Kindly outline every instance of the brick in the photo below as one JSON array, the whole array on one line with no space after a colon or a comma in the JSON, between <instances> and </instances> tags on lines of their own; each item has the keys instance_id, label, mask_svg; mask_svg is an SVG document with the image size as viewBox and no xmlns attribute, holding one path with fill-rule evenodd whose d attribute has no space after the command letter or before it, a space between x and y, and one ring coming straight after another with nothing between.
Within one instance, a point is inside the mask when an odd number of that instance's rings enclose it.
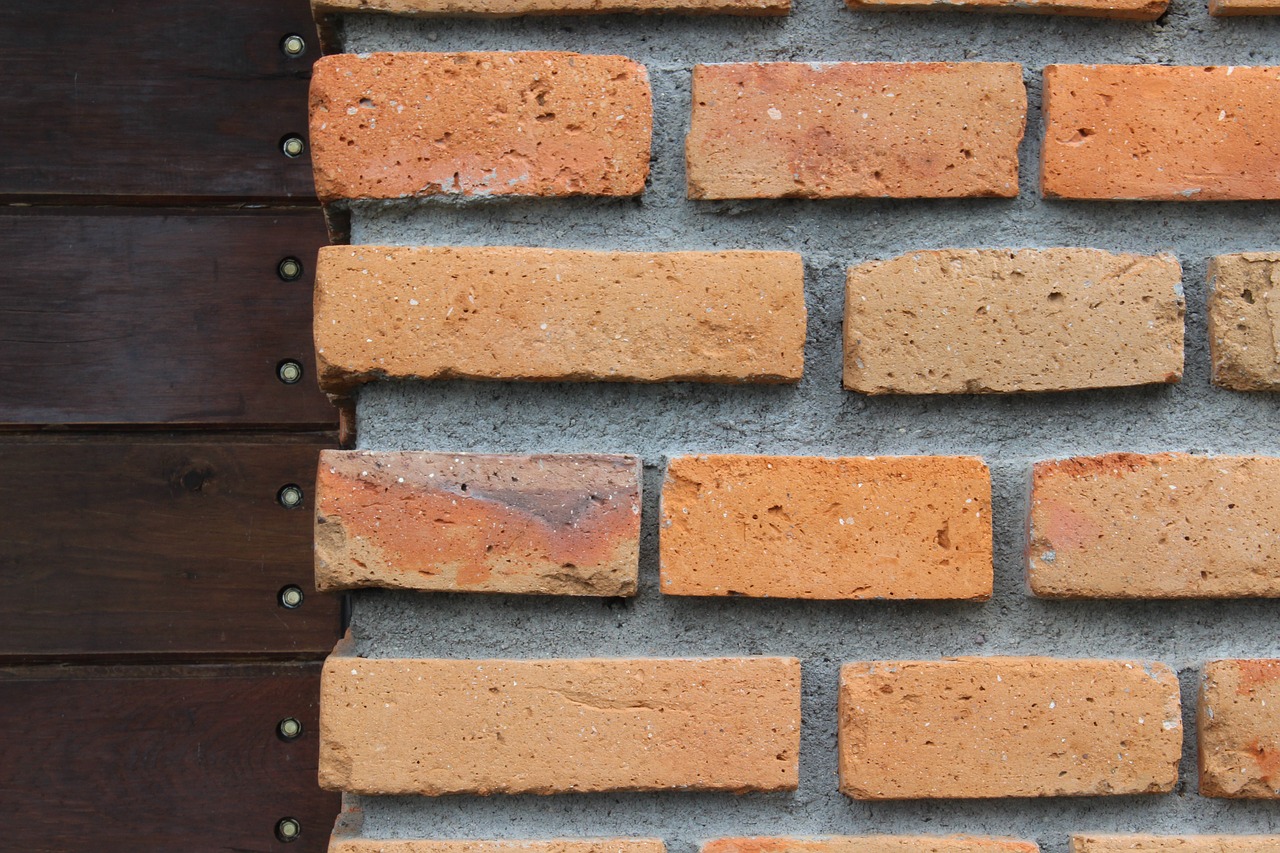
<instances>
[{"instance_id":1,"label":"brick","mask_svg":"<svg viewBox=\"0 0 1280 853\"><path fill-rule=\"evenodd\" d=\"M1280 660L1219 660L1206 663L1200 692L1198 714L1200 794L1210 797L1280 799Z\"/></svg>"},{"instance_id":2,"label":"brick","mask_svg":"<svg viewBox=\"0 0 1280 853\"><path fill-rule=\"evenodd\" d=\"M885 197L1015 197L1018 191L1018 146L1025 128L1026 96L1020 65L1009 63L752 63L694 66L692 123L686 144L688 195L690 199Z\"/></svg>"},{"instance_id":3,"label":"brick","mask_svg":"<svg viewBox=\"0 0 1280 853\"><path fill-rule=\"evenodd\" d=\"M1173 671L1163 664L1120 661L992 657L919 661L852 663L842 667L839 706L839 766L841 791L857 799L971 798L1141 794L1171 791L1177 780L1182 736L1178 681Z\"/></svg>"},{"instance_id":4,"label":"brick","mask_svg":"<svg viewBox=\"0 0 1280 853\"><path fill-rule=\"evenodd\" d=\"M311 153L317 193L322 201L440 196L467 197L512 196L629 196L641 193L647 178L652 120L651 94L645 67L626 58L555 52L407 53L342 54L323 57L313 66L310 95Z\"/></svg>"},{"instance_id":5,"label":"brick","mask_svg":"<svg viewBox=\"0 0 1280 853\"><path fill-rule=\"evenodd\" d=\"M1050 391L1177 382L1183 373L1183 302L1180 265L1174 257L1115 254L1080 247L1039 250L951 249L917 252L849 269L844 318L844 387L867 394L915 394Z\"/></svg>"},{"instance_id":6,"label":"brick","mask_svg":"<svg viewBox=\"0 0 1280 853\"><path fill-rule=\"evenodd\" d=\"M316 485L316 587L321 590L380 587L451 591L613 596L633 595L636 591L641 508L640 463L635 457L595 455L502 455L322 450Z\"/></svg>"},{"instance_id":7,"label":"brick","mask_svg":"<svg viewBox=\"0 0 1280 853\"><path fill-rule=\"evenodd\" d=\"M783 252L717 252L630 253L518 248L407 248L364 246L336 246L321 248L316 276L315 339L321 387L336 394L380 378L611 381L797 382L802 375L806 327L802 260L798 254Z\"/></svg>"},{"instance_id":8,"label":"brick","mask_svg":"<svg viewBox=\"0 0 1280 853\"><path fill-rule=\"evenodd\" d=\"M1033 842L999 838L987 838L958 835L942 836L871 835L815 838L758 837L717 839L703 843L700 853L1038 853L1039 847Z\"/></svg>"},{"instance_id":9,"label":"brick","mask_svg":"<svg viewBox=\"0 0 1280 853\"><path fill-rule=\"evenodd\" d=\"M1280 253L1243 253L1216 256L1209 261L1208 330L1213 384L1241 391L1280 391L1280 304Z\"/></svg>"},{"instance_id":10,"label":"brick","mask_svg":"<svg viewBox=\"0 0 1280 853\"><path fill-rule=\"evenodd\" d=\"M790 0L312 0L312 7L317 16L355 12L380 12L419 17L452 16L503 18L527 15L578 15L634 12L638 13L717 14L755 16L781 16L790 13Z\"/></svg>"},{"instance_id":11,"label":"brick","mask_svg":"<svg viewBox=\"0 0 1280 853\"><path fill-rule=\"evenodd\" d=\"M1034 594L1054 598L1219 598L1280 596L1280 458L1194 456L1176 453L1146 455L1121 453L1037 463L1033 468L1028 548L1028 577Z\"/></svg>"},{"instance_id":12,"label":"brick","mask_svg":"<svg viewBox=\"0 0 1280 853\"><path fill-rule=\"evenodd\" d=\"M847 6L856 11L945 10L1076 16L1131 20L1151 21L1156 19L1168 9L1168 0L845 0Z\"/></svg>"},{"instance_id":13,"label":"brick","mask_svg":"<svg viewBox=\"0 0 1280 853\"><path fill-rule=\"evenodd\" d=\"M736 792L793 790L797 787L800 720L800 663L792 658L528 660L414 660L349 658L343 650L327 659L322 676L320 720L320 784L325 788L368 794L539 793L681 789Z\"/></svg>"},{"instance_id":14,"label":"brick","mask_svg":"<svg viewBox=\"0 0 1280 853\"><path fill-rule=\"evenodd\" d=\"M993 590L990 473L982 460L971 457L825 458L812 457L710 455L671 459L662 495L660 554L662 592L673 595L775 597L818 599L947 599L986 600Z\"/></svg>"},{"instance_id":15,"label":"brick","mask_svg":"<svg viewBox=\"0 0 1280 853\"><path fill-rule=\"evenodd\" d=\"M1042 148L1042 187L1045 197L1187 201L1280 199L1280 87L1275 84L1280 68L1252 67L1176 67L1149 65L1048 65L1044 72L1045 133Z\"/></svg>"},{"instance_id":16,"label":"brick","mask_svg":"<svg viewBox=\"0 0 1280 853\"><path fill-rule=\"evenodd\" d=\"M597 839L510 840L392 840L352 838L348 839L334 838L330 844L327 853L665 853L665 843L659 839L625 839L619 838Z\"/></svg>"},{"instance_id":17,"label":"brick","mask_svg":"<svg viewBox=\"0 0 1280 853\"><path fill-rule=\"evenodd\" d=\"M1275 0L1209 0L1209 11L1211 15L1221 17L1251 15L1273 15L1280 14L1280 3Z\"/></svg>"},{"instance_id":18,"label":"brick","mask_svg":"<svg viewBox=\"0 0 1280 853\"><path fill-rule=\"evenodd\" d=\"M1207 835L1196 836L1116 835L1073 835L1071 842L1071 853L1274 853L1280 849L1280 836Z\"/></svg>"}]
</instances>

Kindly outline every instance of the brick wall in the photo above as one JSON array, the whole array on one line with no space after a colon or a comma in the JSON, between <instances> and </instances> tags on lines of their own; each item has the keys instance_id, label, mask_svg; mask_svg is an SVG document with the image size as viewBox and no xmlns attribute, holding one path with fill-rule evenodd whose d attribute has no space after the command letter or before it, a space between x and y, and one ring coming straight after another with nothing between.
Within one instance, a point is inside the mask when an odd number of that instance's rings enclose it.
<instances>
[{"instance_id":1,"label":"brick wall","mask_svg":"<svg viewBox=\"0 0 1280 853\"><path fill-rule=\"evenodd\" d=\"M322 61L312 89L312 142L320 193L351 218L350 245L323 250L317 267L316 340L323 388L357 398L359 449L323 457L317 495L317 583L353 591L352 633L325 666L320 782L349 794L335 850L698 850L710 853L1166 849L1213 850L1280 850L1280 668L1280 547L1274 282L1280 82L1280 30L1266 17L1214 18L1199 4L1053 2L1022 9L1053 16L873 11L886 4L793 3L643 4L723 16L433 17L584 10L575 3L324 2L346 54Z\"/></svg>"}]
</instances>

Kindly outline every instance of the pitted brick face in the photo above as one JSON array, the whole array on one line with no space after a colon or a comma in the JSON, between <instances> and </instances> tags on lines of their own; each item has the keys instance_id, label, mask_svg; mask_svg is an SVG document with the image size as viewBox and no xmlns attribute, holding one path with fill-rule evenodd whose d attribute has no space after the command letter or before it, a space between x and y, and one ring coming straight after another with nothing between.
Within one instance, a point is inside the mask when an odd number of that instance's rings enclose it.
<instances>
[{"instance_id":1,"label":"pitted brick face","mask_svg":"<svg viewBox=\"0 0 1280 853\"><path fill-rule=\"evenodd\" d=\"M629 196L641 193L647 176L652 122L652 101L646 69L625 57L551 52L411 53L342 54L323 57L312 68L310 134L316 190L322 201L345 199L390 199L425 196Z\"/></svg>"},{"instance_id":2,"label":"pitted brick face","mask_svg":"<svg viewBox=\"0 0 1280 853\"><path fill-rule=\"evenodd\" d=\"M1239 391L1280 391L1280 252L1257 252L1215 256L1209 263L1208 331L1213 384Z\"/></svg>"},{"instance_id":3,"label":"pitted brick face","mask_svg":"<svg viewBox=\"0 0 1280 853\"><path fill-rule=\"evenodd\" d=\"M715 14L752 16L771 16L786 15L790 10L790 0L312 0L312 7L317 15L375 11L417 17L453 16L503 18L530 15L583 15L633 12L638 13L669 13L694 15Z\"/></svg>"},{"instance_id":4,"label":"pitted brick face","mask_svg":"<svg viewBox=\"0 0 1280 853\"><path fill-rule=\"evenodd\" d=\"M316 587L321 590L378 587L448 591L613 596L633 595L636 589L640 526L640 465L636 457L592 455L535 455L527 456L326 450L320 454L316 490Z\"/></svg>"},{"instance_id":5,"label":"pitted brick face","mask_svg":"<svg viewBox=\"0 0 1280 853\"><path fill-rule=\"evenodd\" d=\"M845 0L847 6L855 11L897 10L994 12L1023 14L1078 16L1114 19L1154 21L1168 9L1168 0Z\"/></svg>"},{"instance_id":6,"label":"pitted brick face","mask_svg":"<svg viewBox=\"0 0 1280 853\"><path fill-rule=\"evenodd\" d=\"M1275 15L1280 14L1280 3L1275 0L1209 0L1209 10L1211 15L1218 16Z\"/></svg>"},{"instance_id":7,"label":"pitted brick face","mask_svg":"<svg viewBox=\"0 0 1280 853\"><path fill-rule=\"evenodd\" d=\"M1071 853L1274 853L1280 849L1280 836L1214 835L1163 836L1157 835L1074 835L1071 840Z\"/></svg>"},{"instance_id":8,"label":"pitted brick face","mask_svg":"<svg viewBox=\"0 0 1280 853\"><path fill-rule=\"evenodd\" d=\"M334 836L327 853L665 853L665 843L659 839L626 839L622 838L594 839L508 840L444 840L406 839L392 840L341 838Z\"/></svg>"},{"instance_id":9,"label":"pitted brick face","mask_svg":"<svg viewBox=\"0 0 1280 853\"><path fill-rule=\"evenodd\" d=\"M1280 659L1218 660L1205 665L1198 710L1200 793L1206 797L1280 799Z\"/></svg>"},{"instance_id":10,"label":"pitted brick face","mask_svg":"<svg viewBox=\"0 0 1280 853\"><path fill-rule=\"evenodd\" d=\"M1121 661L991 657L848 664L842 668L839 704L839 762L841 790L852 798L874 800L907 799L1121 795L1169 792L1177 782L1182 736L1178 679L1165 664Z\"/></svg>"},{"instance_id":11,"label":"pitted brick face","mask_svg":"<svg viewBox=\"0 0 1280 853\"><path fill-rule=\"evenodd\" d=\"M702 845L700 853L1038 853L1039 848L1034 842L1000 838L989 838L959 835L941 836L911 835L870 835L866 836L839 836L818 838L760 837L728 838L715 839Z\"/></svg>"}]
</instances>

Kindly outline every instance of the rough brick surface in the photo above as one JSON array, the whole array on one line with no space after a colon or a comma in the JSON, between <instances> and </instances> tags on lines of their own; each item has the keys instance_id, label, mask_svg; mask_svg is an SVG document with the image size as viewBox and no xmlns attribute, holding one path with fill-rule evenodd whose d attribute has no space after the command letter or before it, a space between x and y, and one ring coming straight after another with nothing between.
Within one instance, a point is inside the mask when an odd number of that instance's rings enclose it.
<instances>
[{"instance_id":1,"label":"rough brick surface","mask_svg":"<svg viewBox=\"0 0 1280 853\"><path fill-rule=\"evenodd\" d=\"M1182 736L1178 680L1173 671L1163 664L1117 661L995 657L921 661L852 663L842 667L839 705L839 762L841 791L858 799L967 798L1158 793L1171 791L1177 780Z\"/></svg>"},{"instance_id":2,"label":"rough brick surface","mask_svg":"<svg viewBox=\"0 0 1280 853\"><path fill-rule=\"evenodd\" d=\"M642 13L719 14L759 16L787 15L790 9L790 0L312 0L313 10L318 14L339 14L351 12L382 12L414 16L453 16L501 18L529 15L577 15L631 12Z\"/></svg>"},{"instance_id":3,"label":"rough brick surface","mask_svg":"<svg viewBox=\"0 0 1280 853\"><path fill-rule=\"evenodd\" d=\"M1211 259L1209 265L1208 328L1213 384L1242 391L1280 391L1280 253L1243 253L1217 256Z\"/></svg>"},{"instance_id":4,"label":"rough brick surface","mask_svg":"<svg viewBox=\"0 0 1280 853\"><path fill-rule=\"evenodd\" d=\"M613 596L633 595L636 589L640 525L640 461L634 457L591 455L541 455L527 456L322 450L316 484L316 587L322 590L371 586L430 590Z\"/></svg>"},{"instance_id":5,"label":"rough brick surface","mask_svg":"<svg viewBox=\"0 0 1280 853\"><path fill-rule=\"evenodd\" d=\"M847 389L873 394L975 393L1060 390L1177 382L1183 371L1183 303L1180 266L1174 257L1113 254L1093 249L1061 248L1042 250L950 249L918 252L849 269L844 320L844 384Z\"/></svg>"},{"instance_id":6,"label":"rough brick surface","mask_svg":"<svg viewBox=\"0 0 1280 853\"><path fill-rule=\"evenodd\" d=\"M645 67L623 57L551 52L409 53L342 54L323 57L312 68L310 138L317 194L322 199L387 199L420 196L629 196L642 192L647 175L652 121L651 94Z\"/></svg>"},{"instance_id":7,"label":"rough brick surface","mask_svg":"<svg viewBox=\"0 0 1280 853\"><path fill-rule=\"evenodd\" d=\"M1071 853L1274 853L1280 849L1280 836L1250 836L1214 835L1192 836L1122 835L1073 835L1071 842Z\"/></svg>"},{"instance_id":8,"label":"rough brick surface","mask_svg":"<svg viewBox=\"0 0 1280 853\"><path fill-rule=\"evenodd\" d=\"M696 65L693 72L692 121L686 144L688 196L697 199L801 197L1012 197L1018 195L1018 146L1025 127L1026 97L1020 65L1007 63L782 63Z\"/></svg>"},{"instance_id":9,"label":"rough brick surface","mask_svg":"<svg viewBox=\"0 0 1280 853\"><path fill-rule=\"evenodd\" d=\"M729 838L714 839L701 845L701 853L1037 853L1039 847L1033 842L999 838L990 838L956 835L946 836L870 835L816 838L761 837Z\"/></svg>"},{"instance_id":10,"label":"rough brick surface","mask_svg":"<svg viewBox=\"0 0 1280 853\"><path fill-rule=\"evenodd\" d=\"M1280 799L1280 660L1218 660L1205 664L1198 711L1200 787L1201 795L1215 797ZM1280 850L1280 840L1275 845L1271 850Z\"/></svg>"},{"instance_id":11,"label":"rough brick surface","mask_svg":"<svg viewBox=\"0 0 1280 853\"><path fill-rule=\"evenodd\" d=\"M1280 597L1280 458L1194 456L1174 453L1145 455L1124 453L1037 463L1033 469L1028 554L1029 582L1035 595L1062 598L1205 598Z\"/></svg>"},{"instance_id":12,"label":"rough brick surface","mask_svg":"<svg viewBox=\"0 0 1280 853\"><path fill-rule=\"evenodd\" d=\"M1212 16L1275 15L1280 14L1280 3L1275 0L1209 0L1209 10Z\"/></svg>"},{"instance_id":13,"label":"rough brick surface","mask_svg":"<svg viewBox=\"0 0 1280 853\"><path fill-rule=\"evenodd\" d=\"M859 11L890 10L947 10L1062 15L1150 21L1159 17L1168 7L1168 0L844 0L849 8Z\"/></svg>"},{"instance_id":14,"label":"rough brick surface","mask_svg":"<svg viewBox=\"0 0 1280 853\"><path fill-rule=\"evenodd\" d=\"M336 653L327 660L322 676L320 722L320 783L325 788L369 794L526 793L684 789L737 792L791 790L797 787L800 720L800 663L788 658L584 660L426 660L362 659Z\"/></svg>"},{"instance_id":15,"label":"rough brick surface","mask_svg":"<svg viewBox=\"0 0 1280 853\"><path fill-rule=\"evenodd\" d=\"M1104 65L1048 65L1044 71L1045 132L1042 147L1042 186L1045 196L1084 199L1196 200L1280 199L1280 89L1275 82L1280 69L1261 67L1188 67Z\"/></svg>"},{"instance_id":16,"label":"rough brick surface","mask_svg":"<svg viewBox=\"0 0 1280 853\"><path fill-rule=\"evenodd\" d=\"M839 458L713 455L671 459L663 492L660 540L661 590L676 595L779 597L821 599L987 599L992 592L992 553L989 469L979 458L960 457Z\"/></svg>"},{"instance_id":17,"label":"rough brick surface","mask_svg":"<svg viewBox=\"0 0 1280 853\"><path fill-rule=\"evenodd\" d=\"M407 248L335 245L321 249L316 277L315 339L321 387L342 393L363 382L386 377L604 381L796 382L802 374L806 328L802 261L798 254L783 252L721 252L627 253L518 248Z\"/></svg>"},{"instance_id":18,"label":"rough brick surface","mask_svg":"<svg viewBox=\"0 0 1280 853\"><path fill-rule=\"evenodd\" d=\"M344 839L334 838L328 849L328 853L665 853L665 845L661 839L562 839L529 841L507 840L407 840Z\"/></svg>"}]
</instances>

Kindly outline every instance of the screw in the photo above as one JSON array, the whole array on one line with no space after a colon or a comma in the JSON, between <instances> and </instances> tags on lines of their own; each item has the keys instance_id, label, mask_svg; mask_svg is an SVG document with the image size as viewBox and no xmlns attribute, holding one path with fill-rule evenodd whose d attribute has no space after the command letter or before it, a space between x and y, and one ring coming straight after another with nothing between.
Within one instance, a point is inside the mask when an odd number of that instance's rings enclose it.
<instances>
[{"instance_id":1,"label":"screw","mask_svg":"<svg viewBox=\"0 0 1280 853\"><path fill-rule=\"evenodd\" d=\"M303 371L302 365L296 361L291 360L287 360L282 362L278 365L277 372L278 377L281 382L288 385L296 384L302 377Z\"/></svg>"},{"instance_id":2,"label":"screw","mask_svg":"<svg viewBox=\"0 0 1280 853\"><path fill-rule=\"evenodd\" d=\"M304 500L304 494L301 488L295 484L287 484L278 491L277 499L281 506L287 509L292 509L300 507Z\"/></svg>"},{"instance_id":3,"label":"screw","mask_svg":"<svg viewBox=\"0 0 1280 853\"><path fill-rule=\"evenodd\" d=\"M283 740L290 741L297 739L302 733L303 727L300 721L292 717L288 717L281 720L278 725L278 734Z\"/></svg>"},{"instance_id":4,"label":"screw","mask_svg":"<svg viewBox=\"0 0 1280 853\"><path fill-rule=\"evenodd\" d=\"M303 267L300 261L294 257L286 257L279 262L277 269L279 278L285 281L295 281L302 277L303 271Z\"/></svg>"},{"instance_id":5,"label":"screw","mask_svg":"<svg viewBox=\"0 0 1280 853\"><path fill-rule=\"evenodd\" d=\"M283 588L278 595L280 604L287 609L296 609L303 603L304 597L303 591L297 586L290 585Z\"/></svg>"},{"instance_id":6,"label":"screw","mask_svg":"<svg viewBox=\"0 0 1280 853\"><path fill-rule=\"evenodd\" d=\"M293 58L300 56L306 51L306 42L299 34L288 34L282 39L280 44L282 52L287 56Z\"/></svg>"},{"instance_id":7,"label":"screw","mask_svg":"<svg viewBox=\"0 0 1280 853\"><path fill-rule=\"evenodd\" d=\"M281 148L282 152L286 157L293 158L300 157L305 151L305 144L302 138L296 135L290 135L285 137L281 142Z\"/></svg>"},{"instance_id":8,"label":"screw","mask_svg":"<svg viewBox=\"0 0 1280 853\"><path fill-rule=\"evenodd\" d=\"M301 832L301 826L297 819L291 817L287 817L279 820L276 825L275 832L277 839L282 842L288 843L297 840Z\"/></svg>"}]
</instances>

